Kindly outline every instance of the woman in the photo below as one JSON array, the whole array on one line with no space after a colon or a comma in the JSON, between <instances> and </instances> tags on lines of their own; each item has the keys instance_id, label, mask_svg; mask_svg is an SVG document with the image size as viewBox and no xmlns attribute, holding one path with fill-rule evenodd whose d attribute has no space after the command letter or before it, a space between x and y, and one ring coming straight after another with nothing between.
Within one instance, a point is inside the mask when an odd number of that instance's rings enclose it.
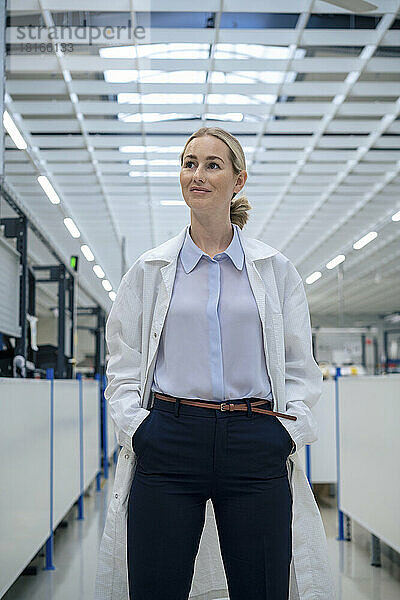
<instances>
[{"instance_id":1,"label":"woman","mask_svg":"<svg viewBox=\"0 0 400 600\"><path fill-rule=\"evenodd\" d=\"M296 455L299 448L317 439L316 425L310 410L321 394L322 374L312 355L310 319L302 281L293 264L275 248L241 234L250 207L245 196L232 201L247 181L245 156L238 140L221 128L201 128L188 139L181 155L180 182L184 198L191 210L191 223L177 236L140 256L124 276L108 320L106 334L110 357L107 369L108 381L106 393L121 449L98 565L96 599L177 600L229 597L234 600L333 600L334 592L326 551L325 534L317 505ZM206 505L211 500L217 529L206 518Z\"/></svg>"}]
</instances>

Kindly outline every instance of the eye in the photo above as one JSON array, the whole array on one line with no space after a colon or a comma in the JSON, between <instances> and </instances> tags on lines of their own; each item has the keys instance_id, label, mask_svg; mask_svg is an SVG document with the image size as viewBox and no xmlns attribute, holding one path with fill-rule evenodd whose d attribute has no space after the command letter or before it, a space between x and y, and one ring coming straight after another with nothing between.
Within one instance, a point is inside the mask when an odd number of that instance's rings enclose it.
<instances>
[{"instance_id":1,"label":"eye","mask_svg":"<svg viewBox=\"0 0 400 600\"><path fill-rule=\"evenodd\" d=\"M189 160L184 163L184 167L188 167L190 168L189 164L193 164L193 161ZM209 164L210 166L213 165L217 166L219 170L220 166L219 167L218 163L214 162L210 162ZM213 168L212 170L214 170Z\"/></svg>"}]
</instances>

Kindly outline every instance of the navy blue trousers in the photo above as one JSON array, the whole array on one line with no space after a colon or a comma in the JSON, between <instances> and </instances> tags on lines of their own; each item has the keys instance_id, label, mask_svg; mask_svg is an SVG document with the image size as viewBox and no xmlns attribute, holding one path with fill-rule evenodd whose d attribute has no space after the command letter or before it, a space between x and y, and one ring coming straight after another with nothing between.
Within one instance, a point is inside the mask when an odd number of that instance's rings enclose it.
<instances>
[{"instance_id":1,"label":"navy blue trousers","mask_svg":"<svg viewBox=\"0 0 400 600\"><path fill-rule=\"evenodd\" d=\"M187 600L190 592L196 557L205 521L206 501L211 498L215 515L218 535L230 600L287 600L289 592L289 572L292 555L292 498L286 463L292 448L291 436L275 416L251 412L251 405L256 399L247 399L248 410L229 412L165 401L155 397L150 413L135 431L133 445L138 460L130 491L127 520L127 554L130 600ZM271 408L268 401L259 408ZM233 403L245 403L244 398Z\"/></svg>"}]
</instances>

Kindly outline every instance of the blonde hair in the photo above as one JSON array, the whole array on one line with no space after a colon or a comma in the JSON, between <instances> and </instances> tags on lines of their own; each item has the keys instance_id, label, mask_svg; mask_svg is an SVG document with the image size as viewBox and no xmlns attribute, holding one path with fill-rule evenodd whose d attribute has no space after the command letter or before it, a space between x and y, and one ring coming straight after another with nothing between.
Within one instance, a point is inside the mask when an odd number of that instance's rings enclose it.
<instances>
[{"instance_id":1,"label":"blonde hair","mask_svg":"<svg viewBox=\"0 0 400 600\"><path fill-rule=\"evenodd\" d=\"M228 146L231 163L235 175L239 174L241 170L246 170L246 161L243 149L238 139L222 128L216 127L202 127L192 134L186 142L183 150L180 156L180 163L182 167L184 154L187 146L191 140L208 135L213 136L221 140ZM246 195L243 194L237 198L233 199L236 194L233 194L230 207L230 219L231 223L236 224L242 229L249 219L248 211L252 209Z\"/></svg>"}]
</instances>

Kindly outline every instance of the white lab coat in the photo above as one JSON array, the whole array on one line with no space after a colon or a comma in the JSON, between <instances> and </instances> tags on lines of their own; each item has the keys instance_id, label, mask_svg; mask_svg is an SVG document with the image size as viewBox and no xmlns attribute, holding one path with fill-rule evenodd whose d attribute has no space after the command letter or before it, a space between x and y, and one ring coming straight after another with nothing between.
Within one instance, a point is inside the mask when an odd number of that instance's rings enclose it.
<instances>
[{"instance_id":1,"label":"white lab coat","mask_svg":"<svg viewBox=\"0 0 400 600\"><path fill-rule=\"evenodd\" d=\"M287 471L293 496L292 553L289 600L335 600L335 595L332 571L328 559L326 537L321 516L298 454L301 447L318 439L316 423L310 409L320 398L322 374L312 355L311 329L308 305L301 277L289 259L276 249L258 240L248 237L239 229L250 284L256 300L262 324L265 355L275 404L274 410L298 416L296 421L278 417L296 443L298 449L287 458ZM179 252L182 246L187 225L179 234L140 256L124 276L108 319L106 335L110 356L107 369L108 385L105 393L114 421L117 415L116 431L120 449L114 483L97 560L95 600L129 600L127 565L126 517L130 488L136 465L136 456L132 449L132 434L148 414L155 363L161 333L171 297ZM190 600L207 600L228 597L227 585L220 550L212 503L208 500L205 524L196 561L190 596ZM121 429L122 418L125 431Z\"/></svg>"}]
</instances>

